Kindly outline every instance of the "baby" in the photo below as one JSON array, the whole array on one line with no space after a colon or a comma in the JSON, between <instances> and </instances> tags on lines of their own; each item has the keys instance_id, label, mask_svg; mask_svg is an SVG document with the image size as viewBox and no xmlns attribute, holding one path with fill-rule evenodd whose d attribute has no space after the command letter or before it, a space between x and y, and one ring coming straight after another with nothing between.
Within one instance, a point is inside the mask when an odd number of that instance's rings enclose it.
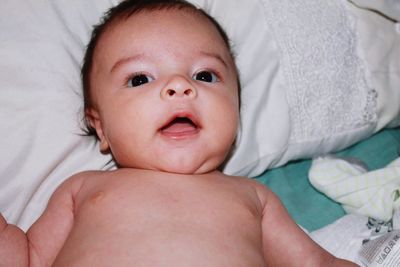
<instances>
[{"instance_id":1,"label":"baby","mask_svg":"<svg viewBox=\"0 0 400 267\"><path fill-rule=\"evenodd\" d=\"M264 186L248 178L227 176L216 170L227 156L235 139L239 114L239 90L238 75L226 35L217 22L201 10L182 0L128 0L111 9L106 15L102 23L96 27L86 53L82 74L84 86L85 110L88 133L97 135L101 151L112 154L119 167L116 171L90 171L77 174L64 182L53 195L44 213L33 225L26 234L0 217L0 266L181 266L217 267L226 266L354 266L349 262L337 259L317 245L296 225L274 193Z\"/></svg>"}]
</instances>

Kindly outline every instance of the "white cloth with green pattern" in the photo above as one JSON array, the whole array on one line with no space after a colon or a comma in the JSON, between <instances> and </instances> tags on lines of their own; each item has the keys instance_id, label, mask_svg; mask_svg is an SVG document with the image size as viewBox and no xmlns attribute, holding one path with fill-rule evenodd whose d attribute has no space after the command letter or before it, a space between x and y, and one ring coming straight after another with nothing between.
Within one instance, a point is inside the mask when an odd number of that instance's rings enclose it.
<instances>
[{"instance_id":1,"label":"white cloth with green pattern","mask_svg":"<svg viewBox=\"0 0 400 267\"><path fill-rule=\"evenodd\" d=\"M313 160L309 173L309 180L313 186L334 200L341 203L346 212L364 215L378 220L387 221L391 220L395 211L400 207L400 158L398 158L384 168L372 171L368 171L357 163L348 160L329 157L321 157Z\"/></svg>"}]
</instances>

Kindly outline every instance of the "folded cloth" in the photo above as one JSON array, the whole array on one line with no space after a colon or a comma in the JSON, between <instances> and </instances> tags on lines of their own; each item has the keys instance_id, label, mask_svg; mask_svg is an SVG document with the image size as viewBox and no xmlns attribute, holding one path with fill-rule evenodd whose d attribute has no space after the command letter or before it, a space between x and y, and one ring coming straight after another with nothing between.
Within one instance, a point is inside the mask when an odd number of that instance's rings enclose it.
<instances>
[{"instance_id":1,"label":"folded cloth","mask_svg":"<svg viewBox=\"0 0 400 267\"><path fill-rule=\"evenodd\" d=\"M371 232L367 227L368 218L364 216L355 214L349 214L326 226L310 233L310 237L317 243L326 250L337 257L358 263L357 258L358 253L361 248L363 241L369 237Z\"/></svg>"},{"instance_id":2,"label":"folded cloth","mask_svg":"<svg viewBox=\"0 0 400 267\"><path fill-rule=\"evenodd\" d=\"M341 258L354 262L362 266L400 266L400 214L400 210L396 210L392 220L389 224L385 225L371 225L371 219L365 216L356 214L348 214L329 225L310 233L310 237L321 246L335 256ZM390 227L384 227L390 225Z\"/></svg>"},{"instance_id":3,"label":"folded cloth","mask_svg":"<svg viewBox=\"0 0 400 267\"><path fill-rule=\"evenodd\" d=\"M382 221L388 221L392 218L394 211L400 207L400 158L398 158L384 168L369 172L359 164L353 161L329 156L314 159L309 172L309 180L314 187L342 205L345 211L349 213L354 213L367 216Z\"/></svg>"}]
</instances>

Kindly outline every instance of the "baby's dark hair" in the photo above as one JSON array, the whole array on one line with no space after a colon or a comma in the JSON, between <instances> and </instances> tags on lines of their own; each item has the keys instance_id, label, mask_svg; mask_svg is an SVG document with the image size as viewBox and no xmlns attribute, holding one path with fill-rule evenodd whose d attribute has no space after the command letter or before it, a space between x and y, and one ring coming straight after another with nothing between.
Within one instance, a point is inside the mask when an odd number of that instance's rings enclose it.
<instances>
[{"instance_id":1,"label":"baby's dark hair","mask_svg":"<svg viewBox=\"0 0 400 267\"><path fill-rule=\"evenodd\" d=\"M90 77L93 66L94 53L98 43L102 36L114 22L117 22L130 17L135 14L146 11L177 9L183 9L200 14L207 18L215 27L221 36L229 51L233 60L234 58L230 45L229 39L226 33L217 21L203 10L184 0L126 0L113 7L105 13L100 23L94 26L90 40L87 46L83 61L81 72L82 83L83 85L84 109L84 115L83 119L84 125L84 131L86 135L98 137L95 129L91 126L85 112L90 108L93 108L93 104L90 91L91 85Z\"/></svg>"}]
</instances>

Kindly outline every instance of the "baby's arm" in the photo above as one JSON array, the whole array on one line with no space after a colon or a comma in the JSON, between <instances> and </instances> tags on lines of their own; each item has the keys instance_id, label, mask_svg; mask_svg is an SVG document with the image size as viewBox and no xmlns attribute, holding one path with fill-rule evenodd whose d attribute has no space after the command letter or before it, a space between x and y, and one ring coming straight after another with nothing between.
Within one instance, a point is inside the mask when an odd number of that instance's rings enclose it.
<instances>
[{"instance_id":1,"label":"baby's arm","mask_svg":"<svg viewBox=\"0 0 400 267\"><path fill-rule=\"evenodd\" d=\"M64 243L73 225L74 213L74 199L81 186L83 175L78 175L63 183L55 192L51 198L45 211L42 215L32 226L26 234L16 226L8 224L0 213L0 267L7 266L19 267L36 266L42 267L51 266Z\"/></svg>"},{"instance_id":2,"label":"baby's arm","mask_svg":"<svg viewBox=\"0 0 400 267\"><path fill-rule=\"evenodd\" d=\"M258 188L258 193L261 201L264 206L263 211L262 229L263 233L263 246L265 259L268 266L357 266L356 264L336 258L317 244L294 222L277 196L271 190L261 185Z\"/></svg>"},{"instance_id":3,"label":"baby's arm","mask_svg":"<svg viewBox=\"0 0 400 267\"><path fill-rule=\"evenodd\" d=\"M47 208L37 221L32 226L28 231L27 235L29 246L29 259L31 267L40 266L51 266L66 240L73 225L74 217L74 199L80 189L83 176L78 175L65 181L54 193L50 199Z\"/></svg>"},{"instance_id":4,"label":"baby's arm","mask_svg":"<svg viewBox=\"0 0 400 267\"><path fill-rule=\"evenodd\" d=\"M27 239L25 234L22 230L15 226L7 223L3 216L0 213L0 266L5 266L24 267L28 266L28 244Z\"/></svg>"}]
</instances>

